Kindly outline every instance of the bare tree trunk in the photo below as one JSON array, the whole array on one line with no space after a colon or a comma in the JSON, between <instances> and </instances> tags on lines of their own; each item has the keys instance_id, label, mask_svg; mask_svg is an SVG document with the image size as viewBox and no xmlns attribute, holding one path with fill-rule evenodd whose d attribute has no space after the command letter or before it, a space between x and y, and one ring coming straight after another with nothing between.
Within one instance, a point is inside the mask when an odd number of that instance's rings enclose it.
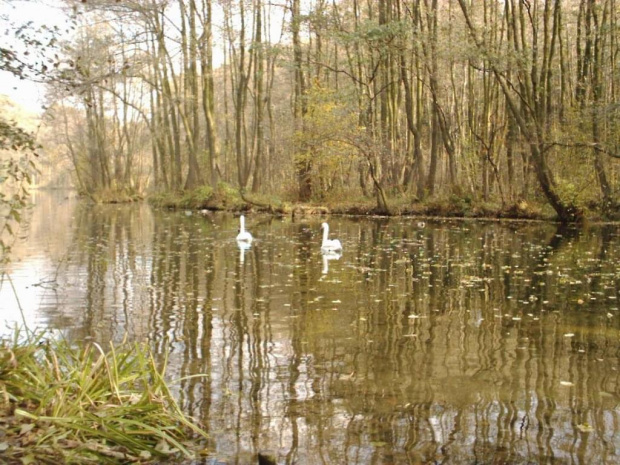
<instances>
[{"instance_id":1,"label":"bare tree trunk","mask_svg":"<svg viewBox=\"0 0 620 465\"><path fill-rule=\"evenodd\" d=\"M174 76L169 76L167 61L167 55L163 25L161 18L164 12L156 12L153 17L157 40L157 53L158 61L155 72L160 73L159 81L162 85L161 91L163 116L162 118L163 126L168 128L170 141L169 147L170 169L170 185L172 189L180 189L182 185L181 141L181 136L178 122L177 111L174 104L175 96L174 98L170 84L170 79L174 80Z\"/></svg>"},{"instance_id":2,"label":"bare tree trunk","mask_svg":"<svg viewBox=\"0 0 620 465\"><path fill-rule=\"evenodd\" d=\"M203 3L203 33L199 41L202 77L202 103L206 126L206 146L208 153L208 162L210 181L212 187L217 186L218 176L218 172L219 152L215 113L214 79L213 74L213 46L212 23L212 4L211 0L205 0Z\"/></svg>"},{"instance_id":3,"label":"bare tree trunk","mask_svg":"<svg viewBox=\"0 0 620 465\"><path fill-rule=\"evenodd\" d=\"M431 142L429 166L428 176L426 180L426 189L430 196L434 195L437 181L437 172L439 164L441 133L441 110L438 102L436 76L438 72L437 67L437 55L436 51L437 41L437 0L433 0L429 7L428 0L424 0L426 9L428 46L423 46L432 99L433 103L431 113Z\"/></svg>"},{"instance_id":4,"label":"bare tree trunk","mask_svg":"<svg viewBox=\"0 0 620 465\"><path fill-rule=\"evenodd\" d=\"M199 111L199 101L200 93L198 87L197 62L198 62L198 39L196 29L196 20L197 12L195 0L189 0L189 8L188 17L189 31L187 31L187 39L182 40L187 44L188 51L187 55L188 63L185 67L186 71L185 87L186 106L187 110L184 113L187 120L186 126L188 143L188 169L185 184L185 189L192 189L197 187L203 183L202 175L198 159L198 151L200 136ZM185 10L183 1L179 1L183 12ZM183 27L182 31L186 31Z\"/></svg>"},{"instance_id":5,"label":"bare tree trunk","mask_svg":"<svg viewBox=\"0 0 620 465\"><path fill-rule=\"evenodd\" d=\"M295 122L295 127L300 129L303 125L303 118L307 110L305 99L306 86L300 34L301 21L300 0L291 0L291 27L293 47L294 86L293 105L293 111ZM299 147L298 152L303 155L296 162L296 170L299 193L299 200L304 201L308 201L313 196L311 174L312 164L310 158L304 155L305 147Z\"/></svg>"},{"instance_id":6,"label":"bare tree trunk","mask_svg":"<svg viewBox=\"0 0 620 465\"><path fill-rule=\"evenodd\" d=\"M254 125L253 136L254 158L255 162L254 167L252 190L254 192L258 192L263 182L264 158L264 108L265 104L264 89L265 72L264 61L264 46L262 38L263 27L262 14L262 10L263 6L261 0L255 0L254 9L255 7L254 15L255 19L254 24L255 32L253 46L254 60L255 64L254 69L253 85L254 89Z\"/></svg>"},{"instance_id":7,"label":"bare tree trunk","mask_svg":"<svg viewBox=\"0 0 620 465\"><path fill-rule=\"evenodd\" d=\"M604 104L602 96L603 92L602 77L603 57L601 31L608 27L605 14L601 23L598 12L599 7L594 0L581 0L579 11L578 31L583 33L584 48L582 52L578 42L578 49L581 53L578 56L578 70L576 96L577 101L583 110L589 111L591 119L592 135L592 142L599 145L602 139L600 125L602 108ZM594 152L594 167L601 194L603 207L608 208L612 205L612 190L607 177L604 160L600 153Z\"/></svg>"}]
</instances>

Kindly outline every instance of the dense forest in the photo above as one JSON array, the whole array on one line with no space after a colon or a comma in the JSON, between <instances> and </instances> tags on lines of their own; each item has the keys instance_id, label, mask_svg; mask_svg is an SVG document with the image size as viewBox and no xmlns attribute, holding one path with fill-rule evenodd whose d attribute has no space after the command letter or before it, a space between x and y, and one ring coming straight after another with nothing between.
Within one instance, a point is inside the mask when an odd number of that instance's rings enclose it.
<instances>
[{"instance_id":1,"label":"dense forest","mask_svg":"<svg viewBox=\"0 0 620 465\"><path fill-rule=\"evenodd\" d=\"M608 219L619 216L620 139L620 8L615 0L375 0L325 0L269 2L262 0L92 0L65 3L70 35L48 28L36 44L40 48L24 64L3 50L3 68L44 80L49 90L40 170L52 184L68 174L81 192L95 198L104 194L187 193L207 197L222 189L238 190L245 199L284 199L291 202L371 201L378 213L391 213L398 206L422 203L493 206L500 211L527 212L530 205L541 205L562 221L575 221L590 211ZM16 35L34 42L20 27Z\"/></svg>"}]
</instances>

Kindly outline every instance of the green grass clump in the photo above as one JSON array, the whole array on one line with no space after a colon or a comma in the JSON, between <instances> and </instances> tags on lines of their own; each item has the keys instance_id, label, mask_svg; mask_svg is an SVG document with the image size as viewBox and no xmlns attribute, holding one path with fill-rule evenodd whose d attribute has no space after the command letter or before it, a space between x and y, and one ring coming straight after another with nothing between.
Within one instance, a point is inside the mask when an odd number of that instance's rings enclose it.
<instances>
[{"instance_id":1,"label":"green grass clump","mask_svg":"<svg viewBox=\"0 0 620 465\"><path fill-rule=\"evenodd\" d=\"M89 194L87 194L95 203L102 204L130 203L138 201L142 199L142 195L129 189L121 188L105 188Z\"/></svg>"},{"instance_id":2,"label":"green grass clump","mask_svg":"<svg viewBox=\"0 0 620 465\"><path fill-rule=\"evenodd\" d=\"M207 186L202 186L195 189L175 192L168 191L150 194L148 201L156 207L175 209L185 209L196 210L200 209L219 210L241 210L246 206L246 202L242 199L238 190L226 183L221 182L214 188Z\"/></svg>"},{"instance_id":3,"label":"green grass clump","mask_svg":"<svg viewBox=\"0 0 620 465\"><path fill-rule=\"evenodd\" d=\"M213 198L211 202L212 208L224 210L240 210L246 205L245 201L241 198L241 195L238 189L231 185L223 182L219 182L215 189Z\"/></svg>"},{"instance_id":4,"label":"green grass clump","mask_svg":"<svg viewBox=\"0 0 620 465\"><path fill-rule=\"evenodd\" d=\"M201 187L183 192L178 205L179 208L194 209L208 208L213 197L213 189L208 186L201 186Z\"/></svg>"},{"instance_id":5,"label":"green grass clump","mask_svg":"<svg viewBox=\"0 0 620 465\"><path fill-rule=\"evenodd\" d=\"M13 337L0 340L0 456L8 463L66 464L131 463L158 463L195 457L199 452L199 441L206 438L206 433L185 416L176 403L163 376L165 366L159 369L151 352L144 346L127 344L105 351L96 343L79 349L63 341L43 339L43 333L24 339L18 330Z\"/></svg>"}]
</instances>

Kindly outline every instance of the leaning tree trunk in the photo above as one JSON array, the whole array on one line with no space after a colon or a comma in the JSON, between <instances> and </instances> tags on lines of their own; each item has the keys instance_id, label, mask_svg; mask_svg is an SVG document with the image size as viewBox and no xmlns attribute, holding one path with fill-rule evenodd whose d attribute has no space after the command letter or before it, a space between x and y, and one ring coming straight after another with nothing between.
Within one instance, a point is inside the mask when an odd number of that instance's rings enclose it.
<instances>
[{"instance_id":1,"label":"leaning tree trunk","mask_svg":"<svg viewBox=\"0 0 620 465\"><path fill-rule=\"evenodd\" d=\"M550 121L549 96L552 84L550 76L554 63L554 55L557 36L560 32L559 2L555 3L554 12L545 2L542 18L544 27L539 24L540 20L528 10L523 4L515 5L515 0L508 0L506 4L506 13L512 19L506 22L511 30L513 52L517 55L526 58L515 63L514 82L508 82L507 74L500 71L497 61L489 60L489 66L502 91L508 106L525 140L529 141L530 154L537 180L548 202L552 206L561 222L571 222L581 220L582 214L579 208L561 198L553 173L547 159L547 146L545 142ZM458 0L465 19L468 30L478 50L486 56L493 56L501 52L497 50L489 50L471 19L467 0ZM523 104L517 105L514 89L520 89L519 96Z\"/></svg>"}]
</instances>

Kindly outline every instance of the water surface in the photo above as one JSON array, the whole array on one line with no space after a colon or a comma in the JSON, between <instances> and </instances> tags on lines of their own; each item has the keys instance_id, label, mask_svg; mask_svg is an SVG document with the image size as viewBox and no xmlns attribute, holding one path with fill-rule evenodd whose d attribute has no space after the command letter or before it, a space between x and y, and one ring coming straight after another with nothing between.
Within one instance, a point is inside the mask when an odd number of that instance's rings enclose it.
<instances>
[{"instance_id":1,"label":"water surface","mask_svg":"<svg viewBox=\"0 0 620 465\"><path fill-rule=\"evenodd\" d=\"M345 247L341 257L323 257L320 252L320 217L296 218L246 214L246 226L256 238L249 249L240 249L235 242L239 219L228 213L169 212L138 205L93 206L72 199L39 192L27 232L13 246L14 254L0 285L0 313L5 327L25 318L29 326L54 329L74 341L146 341L161 355L170 348L169 377L206 374L178 384L178 397L186 411L202 421L212 437L213 459L226 463L248 463L257 451L272 450L280 463L312 464L485 463L618 463L620 459L620 391L618 370L620 351L620 232L615 225L564 231L551 224L442 221L420 221L414 218L328 218L331 238L339 238Z\"/></svg>"}]
</instances>

